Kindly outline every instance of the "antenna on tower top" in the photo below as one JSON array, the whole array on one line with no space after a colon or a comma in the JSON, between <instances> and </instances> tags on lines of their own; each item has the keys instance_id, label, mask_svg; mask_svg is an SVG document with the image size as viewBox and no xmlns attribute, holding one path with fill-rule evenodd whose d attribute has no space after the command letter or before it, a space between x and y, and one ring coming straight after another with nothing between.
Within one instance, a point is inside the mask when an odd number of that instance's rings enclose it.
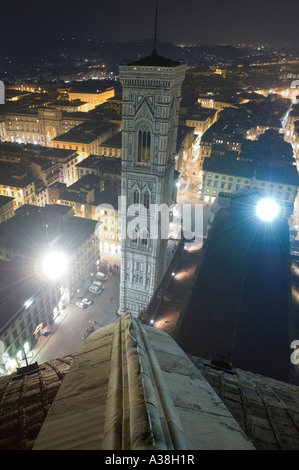
<instances>
[{"instance_id":1,"label":"antenna on tower top","mask_svg":"<svg viewBox=\"0 0 299 470\"><path fill-rule=\"evenodd\" d=\"M157 33L157 23L158 7L158 2L156 2L156 8L155 19L155 23L154 40L154 46L152 54L155 55L157 55L156 47Z\"/></svg>"}]
</instances>

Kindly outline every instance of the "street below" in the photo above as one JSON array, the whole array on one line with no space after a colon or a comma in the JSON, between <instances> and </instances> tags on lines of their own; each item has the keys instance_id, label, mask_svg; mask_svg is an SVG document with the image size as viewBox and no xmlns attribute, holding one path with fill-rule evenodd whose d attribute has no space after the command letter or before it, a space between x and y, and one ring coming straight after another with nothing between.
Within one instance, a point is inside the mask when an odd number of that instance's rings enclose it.
<instances>
[{"instance_id":1,"label":"street below","mask_svg":"<svg viewBox=\"0 0 299 470\"><path fill-rule=\"evenodd\" d=\"M95 330L101 327L115 322L118 317L116 312L119 306L119 270L116 274L108 273L108 280L103 283L105 287L100 295L94 294L88 291L88 288L69 303L59 316L55 320L55 324L53 329L49 336L40 336L33 350L33 355L28 362L32 363L36 361L40 364L45 362L77 352L84 341L83 337L87 329L93 326ZM79 308L76 304L76 301L85 297L93 301L93 304L83 309ZM120 265L120 256L114 255L105 257L105 254L103 258L107 259L111 265L115 264Z\"/></svg>"}]
</instances>

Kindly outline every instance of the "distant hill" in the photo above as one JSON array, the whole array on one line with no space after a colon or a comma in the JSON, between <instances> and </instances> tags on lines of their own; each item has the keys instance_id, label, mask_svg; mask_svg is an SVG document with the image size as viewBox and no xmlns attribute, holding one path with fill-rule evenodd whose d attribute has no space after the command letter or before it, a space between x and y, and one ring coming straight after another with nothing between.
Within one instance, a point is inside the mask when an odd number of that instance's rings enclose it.
<instances>
[{"instance_id":1,"label":"distant hill","mask_svg":"<svg viewBox=\"0 0 299 470\"><path fill-rule=\"evenodd\" d=\"M33 39L26 38L22 41L11 42L6 45L5 49L8 54L15 59L21 60L22 63L40 61L58 63L65 61L81 60L85 58L105 61L110 67L114 67L124 62L134 60L151 54L153 47L153 39L138 40L122 43L117 43L82 37L66 37L54 38L42 38L37 41ZM159 55L165 56L175 60L182 60L188 63L193 63L196 57L205 63L205 57L233 60L241 57L245 54L241 50L235 47L227 45L223 46L214 45L206 46L193 46L185 47L177 46L171 43L158 41L157 46L157 51Z\"/></svg>"}]
</instances>

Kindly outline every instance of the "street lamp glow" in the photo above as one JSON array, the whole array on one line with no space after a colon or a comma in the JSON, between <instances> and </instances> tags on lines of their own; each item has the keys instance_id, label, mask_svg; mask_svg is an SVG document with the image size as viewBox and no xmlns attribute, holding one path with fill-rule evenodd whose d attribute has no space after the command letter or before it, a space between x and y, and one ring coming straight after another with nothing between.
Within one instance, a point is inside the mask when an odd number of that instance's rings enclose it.
<instances>
[{"instance_id":1,"label":"street lamp glow","mask_svg":"<svg viewBox=\"0 0 299 470\"><path fill-rule=\"evenodd\" d=\"M26 309L29 308L32 303L32 299L30 299L26 301L24 305Z\"/></svg>"},{"instance_id":2,"label":"street lamp glow","mask_svg":"<svg viewBox=\"0 0 299 470\"><path fill-rule=\"evenodd\" d=\"M54 280L60 278L65 274L67 267L67 257L62 252L54 251L49 253L43 258L42 265L42 269L45 275L50 278Z\"/></svg>"},{"instance_id":3,"label":"street lamp glow","mask_svg":"<svg viewBox=\"0 0 299 470\"><path fill-rule=\"evenodd\" d=\"M258 203L256 207L256 213L257 215L262 221L269 222L273 221L278 215L279 213L279 206L277 202L271 198L262 198Z\"/></svg>"}]
</instances>

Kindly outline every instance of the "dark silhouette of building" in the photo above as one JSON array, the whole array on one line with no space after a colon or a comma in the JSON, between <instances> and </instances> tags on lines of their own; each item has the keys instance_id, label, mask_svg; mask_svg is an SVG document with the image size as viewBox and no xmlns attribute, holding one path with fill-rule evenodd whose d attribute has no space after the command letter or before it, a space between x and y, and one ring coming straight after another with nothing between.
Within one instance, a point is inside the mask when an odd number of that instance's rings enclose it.
<instances>
[{"instance_id":1,"label":"dark silhouette of building","mask_svg":"<svg viewBox=\"0 0 299 470\"><path fill-rule=\"evenodd\" d=\"M291 304L291 266L289 240L289 228L286 220L279 217L271 223L262 221L256 215L255 208L260 196L255 190L244 194L237 194L231 198L231 203L217 212L202 250L202 254L188 299L177 323L173 336L186 353L205 358L228 369L232 366L281 380L289 381L291 368L289 335Z\"/></svg>"}]
</instances>

